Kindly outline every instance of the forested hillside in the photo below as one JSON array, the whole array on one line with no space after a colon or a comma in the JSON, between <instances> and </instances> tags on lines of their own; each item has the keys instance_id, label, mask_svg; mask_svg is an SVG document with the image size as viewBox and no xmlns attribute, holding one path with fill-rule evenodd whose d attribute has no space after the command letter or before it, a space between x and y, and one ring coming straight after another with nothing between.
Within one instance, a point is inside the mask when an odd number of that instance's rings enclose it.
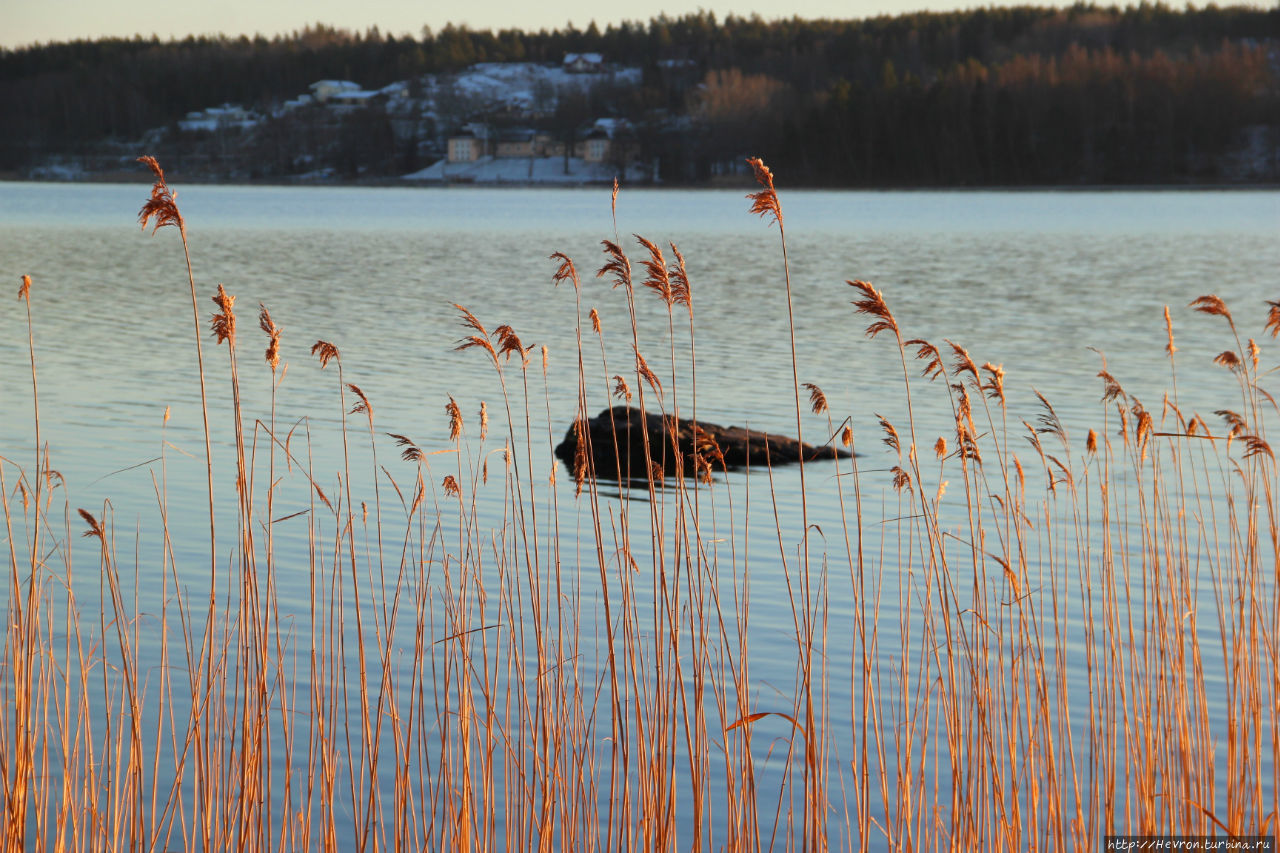
<instances>
[{"instance_id":1,"label":"forested hillside","mask_svg":"<svg viewBox=\"0 0 1280 853\"><path fill-rule=\"evenodd\" d=\"M612 65L642 69L641 84L595 92L573 111L557 107L523 119L536 123L613 116L634 127L633 154L666 181L704 180L726 172L746 154L760 154L792 183L881 186L1169 182L1276 179L1280 141L1280 7L1176 8L1145 3L1137 7L993 8L856 20L763 20L702 14L578 30L489 32L450 26L409 36L348 32L317 25L280 38L194 37L172 42L145 37L35 46L0 53L0 171L19 175L54 155L85 156L112 146L127 147L195 110L230 102L266 115L319 79L352 80L369 89L403 80L417 96L427 75L445 75L479 62L561 62L567 52L596 52ZM345 153L346 175L392 175L442 149L444 137L458 128L434 112L415 129L394 131L371 109L328 130L334 137L360 135L353 122L377 122L382 142ZM256 177L285 177L289 159L248 170ZM297 129L276 127L276 146L286 145ZM261 134L242 146L246 151L264 146ZM452 121L483 119L484 115L454 115Z\"/></svg>"}]
</instances>

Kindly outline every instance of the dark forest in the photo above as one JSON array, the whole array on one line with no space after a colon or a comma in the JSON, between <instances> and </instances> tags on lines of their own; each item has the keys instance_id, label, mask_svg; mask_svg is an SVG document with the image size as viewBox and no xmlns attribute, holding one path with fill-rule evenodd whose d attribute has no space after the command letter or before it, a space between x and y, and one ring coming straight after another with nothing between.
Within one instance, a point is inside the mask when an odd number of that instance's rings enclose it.
<instances>
[{"instance_id":1,"label":"dark forest","mask_svg":"<svg viewBox=\"0 0 1280 853\"><path fill-rule=\"evenodd\" d=\"M584 110L629 120L638 159L658 164L656 176L668 181L705 181L748 154L761 156L793 184L841 186L955 186L1245 182L1276 178L1280 143L1280 7L1174 7L1145 3L1134 7L994 8L853 20L767 20L699 14L583 29L478 31L456 26L405 36L313 26L280 37L193 37L172 41L143 37L41 45L0 52L0 171L14 177L52 155L72 157L135 147L146 135L191 111L230 101L265 113L319 79L350 79L372 88L458 70L478 62L560 62L567 52L599 52L611 64L642 69L642 84L595 94ZM393 133L331 129L337 146L346 137L361 150L345 152L352 176L393 176L437 149L446 127L437 127L410 150ZM252 177L286 177L287 168L263 162ZM381 128L375 114L357 119Z\"/></svg>"}]
</instances>

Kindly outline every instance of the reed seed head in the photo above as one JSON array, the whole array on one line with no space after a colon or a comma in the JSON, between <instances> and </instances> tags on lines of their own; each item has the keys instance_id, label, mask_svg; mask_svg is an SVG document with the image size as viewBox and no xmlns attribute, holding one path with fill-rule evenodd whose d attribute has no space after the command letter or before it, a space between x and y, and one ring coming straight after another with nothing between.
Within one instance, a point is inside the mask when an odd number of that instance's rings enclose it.
<instances>
[{"instance_id":1,"label":"reed seed head","mask_svg":"<svg viewBox=\"0 0 1280 853\"><path fill-rule=\"evenodd\" d=\"M1190 303L1190 307L1199 312L1211 315L1223 316L1234 332L1234 322L1225 302L1216 295L1204 295L1197 298Z\"/></svg>"},{"instance_id":2,"label":"reed seed head","mask_svg":"<svg viewBox=\"0 0 1280 853\"><path fill-rule=\"evenodd\" d=\"M1268 301L1267 304L1269 308L1264 330L1269 331L1274 339L1280 334L1280 301Z\"/></svg>"},{"instance_id":3,"label":"reed seed head","mask_svg":"<svg viewBox=\"0 0 1280 853\"><path fill-rule=\"evenodd\" d=\"M29 305L30 297L30 292L32 281L29 275L21 275L21 285L18 292L18 299L26 299Z\"/></svg>"},{"instance_id":4,"label":"reed seed head","mask_svg":"<svg viewBox=\"0 0 1280 853\"><path fill-rule=\"evenodd\" d=\"M557 286L564 281L570 281L576 291L580 291L580 281L573 261L566 255L560 252L556 252L549 256L551 260L558 261L559 265L553 276L553 283Z\"/></svg>"},{"instance_id":5,"label":"reed seed head","mask_svg":"<svg viewBox=\"0 0 1280 853\"><path fill-rule=\"evenodd\" d=\"M600 319L597 311L594 307L590 309L589 316L592 326L593 332L598 335L602 334L602 329Z\"/></svg>"},{"instance_id":6,"label":"reed seed head","mask_svg":"<svg viewBox=\"0 0 1280 853\"><path fill-rule=\"evenodd\" d=\"M957 403L955 419L957 446L957 453L963 459L969 459L981 465L982 460L975 427L972 415L972 405L968 392L962 384L954 385L957 395Z\"/></svg>"},{"instance_id":7,"label":"reed seed head","mask_svg":"<svg viewBox=\"0 0 1280 853\"><path fill-rule=\"evenodd\" d=\"M600 269L597 273L597 278L612 276L613 288L623 287L629 294L633 289L631 267L629 260L619 245L609 240L602 240L603 251L610 258Z\"/></svg>"},{"instance_id":8,"label":"reed seed head","mask_svg":"<svg viewBox=\"0 0 1280 853\"><path fill-rule=\"evenodd\" d=\"M528 352L532 350L532 345L526 348L512 327L505 323L495 328L494 335L496 335L499 343L497 351L498 355L505 356L509 359L513 353L519 355L525 367L528 363Z\"/></svg>"},{"instance_id":9,"label":"reed seed head","mask_svg":"<svg viewBox=\"0 0 1280 853\"><path fill-rule=\"evenodd\" d=\"M945 377L945 369L938 351L933 345L921 339L914 339L903 342L905 347L914 347L916 351L916 359L927 362L922 371L922 377L933 380L941 376Z\"/></svg>"},{"instance_id":10,"label":"reed seed head","mask_svg":"<svg viewBox=\"0 0 1280 853\"><path fill-rule=\"evenodd\" d=\"M1068 442L1065 428L1051 403L1039 390L1032 389L1041 406L1041 411L1037 418L1040 425L1037 429L1037 433L1054 435L1065 448Z\"/></svg>"},{"instance_id":11,"label":"reed seed head","mask_svg":"<svg viewBox=\"0 0 1280 853\"><path fill-rule=\"evenodd\" d=\"M684 257L673 241L669 245L676 261L669 271L675 302L684 305L692 317L691 287Z\"/></svg>"},{"instance_id":12,"label":"reed seed head","mask_svg":"<svg viewBox=\"0 0 1280 853\"><path fill-rule=\"evenodd\" d=\"M763 217L769 217L782 228L783 220L781 209L774 186L774 179L771 170L758 158L753 157L747 159L747 163L752 167L756 181L763 189L747 195L748 199L753 202L749 212Z\"/></svg>"},{"instance_id":13,"label":"reed seed head","mask_svg":"<svg viewBox=\"0 0 1280 853\"><path fill-rule=\"evenodd\" d=\"M233 308L235 297L227 293L223 285L219 283L215 294L211 300L220 308L220 313L214 314L211 320L211 326L216 342L220 344L226 341L234 348L236 324Z\"/></svg>"},{"instance_id":14,"label":"reed seed head","mask_svg":"<svg viewBox=\"0 0 1280 853\"><path fill-rule=\"evenodd\" d=\"M372 422L372 409L367 397L361 389L353 383L347 383L347 386L358 399L348 414L365 414Z\"/></svg>"},{"instance_id":15,"label":"reed seed head","mask_svg":"<svg viewBox=\"0 0 1280 853\"><path fill-rule=\"evenodd\" d=\"M953 353L956 358L952 369L954 374L968 373L973 377L974 381L980 383L980 379L977 366L966 349L962 346L952 341L946 340L947 344L951 347Z\"/></svg>"},{"instance_id":16,"label":"reed seed head","mask_svg":"<svg viewBox=\"0 0 1280 853\"><path fill-rule=\"evenodd\" d=\"M450 420L450 441L456 441L461 434L463 423L463 419L458 405L451 395L445 408Z\"/></svg>"},{"instance_id":17,"label":"reed seed head","mask_svg":"<svg viewBox=\"0 0 1280 853\"><path fill-rule=\"evenodd\" d=\"M167 185L163 171L153 156L142 156L137 160L150 168L156 179L153 185L149 199L145 202L139 213L139 220L143 230L154 217L153 235L161 227L172 225L178 227L181 232L185 233L185 225L176 203L176 192L171 190Z\"/></svg>"},{"instance_id":18,"label":"reed seed head","mask_svg":"<svg viewBox=\"0 0 1280 853\"><path fill-rule=\"evenodd\" d=\"M1234 371L1238 370L1242 367L1242 363L1236 353L1230 350L1219 353L1213 360L1215 363Z\"/></svg>"},{"instance_id":19,"label":"reed seed head","mask_svg":"<svg viewBox=\"0 0 1280 853\"><path fill-rule=\"evenodd\" d=\"M1135 445L1140 450L1140 458L1145 461L1148 441L1154 430L1154 420L1150 413L1136 399L1131 409L1133 416Z\"/></svg>"},{"instance_id":20,"label":"reed seed head","mask_svg":"<svg viewBox=\"0 0 1280 853\"><path fill-rule=\"evenodd\" d=\"M636 360L636 368L637 374L647 382L656 393L661 394L662 390L661 382L656 375L649 367L643 356L639 350L634 348Z\"/></svg>"},{"instance_id":21,"label":"reed seed head","mask_svg":"<svg viewBox=\"0 0 1280 853\"><path fill-rule=\"evenodd\" d=\"M882 293L866 281L847 281L848 284L861 292L862 298L852 301L857 313L864 314L877 318L867 328L865 334L872 339L883 331L890 331L897 337L899 332L896 322L889 309Z\"/></svg>"},{"instance_id":22,"label":"reed seed head","mask_svg":"<svg viewBox=\"0 0 1280 853\"><path fill-rule=\"evenodd\" d=\"M458 352L474 347L482 348L490 355L496 365L498 361L498 354L489 339L489 334L473 313L455 302L454 307L460 311L462 316L460 321L465 328L470 329L477 334L465 335L454 349Z\"/></svg>"},{"instance_id":23,"label":"reed seed head","mask_svg":"<svg viewBox=\"0 0 1280 853\"><path fill-rule=\"evenodd\" d=\"M990 398L997 400L1003 407L1005 403L1004 384L1004 371L1002 365L996 365L989 362L983 364L983 370L989 374L989 380L982 386Z\"/></svg>"},{"instance_id":24,"label":"reed seed head","mask_svg":"<svg viewBox=\"0 0 1280 853\"><path fill-rule=\"evenodd\" d=\"M82 534L85 537L96 537L101 541L105 542L105 533L103 525L90 513L83 508L79 508L78 513L90 528Z\"/></svg>"},{"instance_id":25,"label":"reed seed head","mask_svg":"<svg viewBox=\"0 0 1280 853\"><path fill-rule=\"evenodd\" d=\"M587 476L590 460L588 452L588 428L586 422L580 419L574 422L576 441L572 468L575 484L575 497L580 495Z\"/></svg>"},{"instance_id":26,"label":"reed seed head","mask_svg":"<svg viewBox=\"0 0 1280 853\"><path fill-rule=\"evenodd\" d=\"M319 340L311 347L311 354L316 355L320 360L322 370L326 367L330 360L335 359L340 359L338 348L330 342Z\"/></svg>"},{"instance_id":27,"label":"reed seed head","mask_svg":"<svg viewBox=\"0 0 1280 853\"><path fill-rule=\"evenodd\" d=\"M403 448L401 455L402 459L407 462L421 462L425 460L425 454L412 440L405 436L399 434L387 433L388 436L394 439L397 446Z\"/></svg>"},{"instance_id":28,"label":"reed seed head","mask_svg":"<svg viewBox=\"0 0 1280 853\"><path fill-rule=\"evenodd\" d=\"M1228 426L1228 436L1231 437L1246 435L1247 424L1243 416L1235 411L1225 410L1215 410L1215 414L1222 418Z\"/></svg>"},{"instance_id":29,"label":"reed seed head","mask_svg":"<svg viewBox=\"0 0 1280 853\"><path fill-rule=\"evenodd\" d=\"M878 420L885 435L882 441L901 456L899 433L893 425L884 417L877 413L875 416Z\"/></svg>"},{"instance_id":30,"label":"reed seed head","mask_svg":"<svg viewBox=\"0 0 1280 853\"><path fill-rule=\"evenodd\" d=\"M675 299L672 285L664 256L658 246L636 233L635 238L648 253L648 258L641 263L647 275L642 284L659 294L666 306L671 309Z\"/></svg>"},{"instance_id":31,"label":"reed seed head","mask_svg":"<svg viewBox=\"0 0 1280 853\"><path fill-rule=\"evenodd\" d=\"M817 385L813 383L804 383L803 387L809 391L809 398L812 411L815 414L821 414L828 411L828 402L826 396Z\"/></svg>"},{"instance_id":32,"label":"reed seed head","mask_svg":"<svg viewBox=\"0 0 1280 853\"><path fill-rule=\"evenodd\" d=\"M274 373L277 369L280 361L280 341L282 334L282 328L276 325L264 305L260 303L259 323L261 330L269 336L269 344L265 353L265 359Z\"/></svg>"},{"instance_id":33,"label":"reed seed head","mask_svg":"<svg viewBox=\"0 0 1280 853\"><path fill-rule=\"evenodd\" d=\"M1167 336L1166 353L1171 356L1177 351L1174 341L1170 309L1167 304L1164 308L1164 314Z\"/></svg>"},{"instance_id":34,"label":"reed seed head","mask_svg":"<svg viewBox=\"0 0 1280 853\"><path fill-rule=\"evenodd\" d=\"M1269 444L1259 436L1253 435L1247 435L1242 438L1246 448L1243 454L1244 458L1250 458L1255 456L1264 455L1271 459L1274 463L1275 456Z\"/></svg>"},{"instance_id":35,"label":"reed seed head","mask_svg":"<svg viewBox=\"0 0 1280 853\"><path fill-rule=\"evenodd\" d=\"M1101 402L1109 402L1120 398L1124 396L1124 391L1116 379L1104 368L1096 375L1103 380L1104 386L1104 393Z\"/></svg>"}]
</instances>

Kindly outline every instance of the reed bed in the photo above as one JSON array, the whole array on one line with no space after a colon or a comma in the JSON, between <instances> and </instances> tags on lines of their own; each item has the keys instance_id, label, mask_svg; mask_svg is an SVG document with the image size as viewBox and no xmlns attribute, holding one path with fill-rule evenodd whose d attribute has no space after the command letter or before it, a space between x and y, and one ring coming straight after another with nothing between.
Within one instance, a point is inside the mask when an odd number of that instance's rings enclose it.
<instances>
[{"instance_id":1,"label":"reed bed","mask_svg":"<svg viewBox=\"0 0 1280 853\"><path fill-rule=\"evenodd\" d=\"M804 376L791 329L796 432L858 451L799 476L799 523L778 508L780 476L723 472L714 447L621 488L595 476L592 452L557 470L536 450L553 445L548 352L525 344L514 327L458 307L462 351L491 365L501 396L472 409L442 399L449 443L432 447L375 418L375 404L343 370L341 343L318 341L292 367L331 375L333 410L313 424L277 424L276 396L288 393L283 329L263 306L248 327L222 284L206 327L188 254L199 383L231 398L234 494L217 494L206 402L207 507L170 507L163 458L153 466L155 525L133 536L117 528L111 506L81 508L65 487L39 426L39 284L23 276L36 442L28 459L0 459L8 559L7 630L0 658L0 774L4 808L2 851L617 850L1094 851L1106 834L1275 835L1278 819L1280 555L1275 455L1267 436L1280 301L1241 321L1214 295L1195 300L1185 321L1219 326L1225 350L1178 356L1170 310L1162 333L1170 390L1144 404L1099 366L1099 410L1069 418L1095 424L1077 436L1043 396L1037 417L1021 419L1007 407L1005 368L976 360L961 344L912 339L875 285L849 281L850 320L896 357L877 408L907 414L864 436ZM555 359L576 372L580 418L615 399L672 417L697 418L696 287L678 247L622 237L614 230L594 278L557 252L547 286L572 288L577 351ZM1179 408L1177 360L1213 357L1224 375L1222 409L1206 415ZM753 629L753 574L783 578L788 639L763 647ZM782 205L765 164L753 161L760 187L749 204L780 236L778 311L794 309ZM140 221L187 231L159 164L147 158L156 180ZM342 453L336 474L313 461L311 428L333 422ZM174 512L207 514L207 543L173 543ZM762 693L753 660L790 661L792 682ZM595 307L606 299L626 302L631 328L603 330ZM242 412L242 381L270 387L269 410ZM643 328L636 302L661 299L667 328ZM948 413L948 434L925 434L917 413L928 406ZM736 506L725 479L740 478L765 501ZM211 332L219 362L205 363L201 340ZM839 528L810 521L819 504Z\"/></svg>"}]
</instances>

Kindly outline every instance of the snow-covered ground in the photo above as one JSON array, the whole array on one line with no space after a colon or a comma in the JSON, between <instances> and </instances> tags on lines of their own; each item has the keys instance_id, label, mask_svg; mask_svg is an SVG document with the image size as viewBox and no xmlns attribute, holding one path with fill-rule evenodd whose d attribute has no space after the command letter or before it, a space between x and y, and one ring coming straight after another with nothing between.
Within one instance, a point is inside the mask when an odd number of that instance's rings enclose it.
<instances>
[{"instance_id":1,"label":"snow-covered ground","mask_svg":"<svg viewBox=\"0 0 1280 853\"><path fill-rule=\"evenodd\" d=\"M589 163L577 157L569 157L567 173L564 157L520 158L496 158L487 156L474 161L449 163L444 159L425 169L401 177L408 181L509 184L548 183L568 184L609 183L616 177L627 180L637 181L643 178L638 169L629 169L626 175L620 174L615 166L603 163Z\"/></svg>"},{"instance_id":2,"label":"snow-covered ground","mask_svg":"<svg viewBox=\"0 0 1280 853\"><path fill-rule=\"evenodd\" d=\"M540 109L550 111L559 95L571 91L585 91L594 86L606 83L625 86L639 86L642 80L640 68L626 68L607 70L596 73L573 73L560 66L520 62L505 63L477 63L454 75L433 75L432 84L443 87L452 86L457 93L469 99L508 106L522 110Z\"/></svg>"},{"instance_id":3,"label":"snow-covered ground","mask_svg":"<svg viewBox=\"0 0 1280 853\"><path fill-rule=\"evenodd\" d=\"M26 177L32 180L49 181L78 181L87 179L91 176L82 162L52 157L45 162L28 170Z\"/></svg>"}]
</instances>

